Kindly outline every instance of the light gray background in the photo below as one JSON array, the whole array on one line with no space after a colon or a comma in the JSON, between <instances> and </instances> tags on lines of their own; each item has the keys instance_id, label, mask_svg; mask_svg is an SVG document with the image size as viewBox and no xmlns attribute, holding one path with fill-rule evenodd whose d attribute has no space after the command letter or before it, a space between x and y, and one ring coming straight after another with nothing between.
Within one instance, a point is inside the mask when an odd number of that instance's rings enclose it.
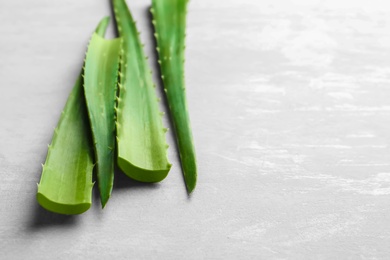
<instances>
[{"instance_id":1,"label":"light gray background","mask_svg":"<svg viewBox=\"0 0 390 260\"><path fill-rule=\"evenodd\" d=\"M92 208L81 216L64 216L52 214L40 208L35 200L36 187L51 136L67 97L79 73L89 36L101 18L110 14L109 1L0 0L0 221L0 259L390 259L390 21L388 1L250 0L192 0L189 6L186 73L187 93L198 158L199 172L198 186L191 198L187 198L171 131L167 136L170 146L169 157L174 166L164 182L155 185L136 183L118 172L112 197L103 211L96 196ZM129 5L138 24L152 68L156 72L155 56L148 11L150 1L128 0ZM111 27L109 37L115 36ZM170 126L167 117L164 124Z\"/></svg>"}]
</instances>

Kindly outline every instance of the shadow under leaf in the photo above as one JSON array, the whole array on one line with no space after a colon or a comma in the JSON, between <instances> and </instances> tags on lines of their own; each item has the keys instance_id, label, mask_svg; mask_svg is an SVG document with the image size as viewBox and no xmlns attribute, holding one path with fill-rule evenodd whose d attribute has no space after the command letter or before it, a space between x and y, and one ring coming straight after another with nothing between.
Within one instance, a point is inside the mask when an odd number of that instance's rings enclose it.
<instances>
[{"instance_id":1,"label":"shadow under leaf","mask_svg":"<svg viewBox=\"0 0 390 260\"><path fill-rule=\"evenodd\" d=\"M34 207L31 221L30 221L28 226L28 230L33 231L37 231L46 228L57 226L72 226L77 224L77 215L64 215L55 213L48 211L40 206L35 200Z\"/></svg>"},{"instance_id":2,"label":"shadow under leaf","mask_svg":"<svg viewBox=\"0 0 390 260\"><path fill-rule=\"evenodd\" d=\"M158 184L160 183L150 183L140 182L132 179L126 175L118 168L115 170L114 189L114 190L119 189L128 189L130 190L135 189L139 190L140 189L158 189L160 185Z\"/></svg>"}]
</instances>

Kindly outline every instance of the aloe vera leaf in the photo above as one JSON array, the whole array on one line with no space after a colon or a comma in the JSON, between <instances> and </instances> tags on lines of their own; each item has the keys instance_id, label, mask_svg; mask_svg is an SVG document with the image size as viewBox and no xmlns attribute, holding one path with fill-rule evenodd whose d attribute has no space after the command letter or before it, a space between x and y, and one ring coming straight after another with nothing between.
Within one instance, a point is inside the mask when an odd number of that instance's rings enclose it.
<instances>
[{"instance_id":1,"label":"aloe vera leaf","mask_svg":"<svg viewBox=\"0 0 390 260\"><path fill-rule=\"evenodd\" d=\"M109 16L105 17L99 22L99 23L95 30L95 33L100 36L103 37L104 37L106 31L109 24L110 18Z\"/></svg>"},{"instance_id":2,"label":"aloe vera leaf","mask_svg":"<svg viewBox=\"0 0 390 260\"><path fill-rule=\"evenodd\" d=\"M113 5L119 33L123 39L121 53L121 67L119 89L119 97L117 107L117 162L122 171L130 177L136 180L144 182L157 182L163 180L167 175L171 167L167 157L167 146L164 133L168 130L162 126L162 113L159 112L158 101L152 79L152 75L141 45L137 29L130 12L124 0L113 0Z\"/></svg>"},{"instance_id":3,"label":"aloe vera leaf","mask_svg":"<svg viewBox=\"0 0 390 260\"><path fill-rule=\"evenodd\" d=\"M81 214L90 208L92 197L92 173L94 165L93 158L93 149L90 130L83 89L83 79L80 73L66 104L54 133L51 144L49 146L46 161L44 165L40 181L38 185L37 200L42 207L50 211L62 214ZM101 20L96 30L99 34L104 35L108 22L109 18L107 17Z\"/></svg>"},{"instance_id":4,"label":"aloe vera leaf","mask_svg":"<svg viewBox=\"0 0 390 260\"><path fill-rule=\"evenodd\" d=\"M92 37L87 52L84 70L84 88L87 107L93 138L96 163L96 171L102 207L105 206L111 194L113 185L114 177L115 141L115 112L118 70L119 62L120 38L108 41L95 33Z\"/></svg>"},{"instance_id":5,"label":"aloe vera leaf","mask_svg":"<svg viewBox=\"0 0 390 260\"><path fill-rule=\"evenodd\" d=\"M190 122L185 91L184 62L185 37L187 0L153 0L151 10L153 17L153 22L155 29L155 35L158 47L157 48L163 83L170 111L175 129L184 177L186 184L187 190L190 194L195 188L197 179L197 171L195 151Z\"/></svg>"}]
</instances>

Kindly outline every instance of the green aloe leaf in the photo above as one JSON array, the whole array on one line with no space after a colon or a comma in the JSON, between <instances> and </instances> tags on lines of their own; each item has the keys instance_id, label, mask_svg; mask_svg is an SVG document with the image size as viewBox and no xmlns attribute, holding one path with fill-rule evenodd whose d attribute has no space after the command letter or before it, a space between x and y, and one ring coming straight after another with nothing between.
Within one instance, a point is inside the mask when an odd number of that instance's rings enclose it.
<instances>
[{"instance_id":1,"label":"green aloe leaf","mask_svg":"<svg viewBox=\"0 0 390 260\"><path fill-rule=\"evenodd\" d=\"M83 89L83 79L80 74L68 99L57 126L54 132L51 144L49 146L46 160L38 187L37 200L42 207L50 211L63 214L79 214L84 212L90 208L92 195L92 173L94 165L93 160L93 149L90 130ZM95 31L104 36L109 19L107 16L99 24Z\"/></svg>"},{"instance_id":2,"label":"green aloe leaf","mask_svg":"<svg viewBox=\"0 0 390 260\"><path fill-rule=\"evenodd\" d=\"M154 19L153 22L156 31L155 35L158 45L157 50L159 54L159 60L164 87L171 114L172 116L179 148L182 167L187 189L190 194L196 186L197 175L196 158L186 99L185 89L184 68L185 33L186 23L186 16L187 0L153 0L151 11Z\"/></svg>"},{"instance_id":3,"label":"green aloe leaf","mask_svg":"<svg viewBox=\"0 0 390 260\"><path fill-rule=\"evenodd\" d=\"M167 158L167 145L165 139L165 133L167 129L163 129L162 118L162 113L159 112L158 102L152 78L151 72L144 54L142 48L135 23L124 0L113 0L113 4L118 30L123 41L121 52L121 66L119 90L119 96L117 108L117 136L118 166L130 177L136 180L144 182L157 182L163 180L167 175L171 166Z\"/></svg>"},{"instance_id":4,"label":"green aloe leaf","mask_svg":"<svg viewBox=\"0 0 390 260\"><path fill-rule=\"evenodd\" d=\"M87 52L84 70L84 89L87 106L92 132L97 169L97 176L102 206L104 207L110 197L113 185L114 175L115 139L115 112L118 70L119 62L120 38L112 40L106 40L95 33L92 37Z\"/></svg>"}]
</instances>

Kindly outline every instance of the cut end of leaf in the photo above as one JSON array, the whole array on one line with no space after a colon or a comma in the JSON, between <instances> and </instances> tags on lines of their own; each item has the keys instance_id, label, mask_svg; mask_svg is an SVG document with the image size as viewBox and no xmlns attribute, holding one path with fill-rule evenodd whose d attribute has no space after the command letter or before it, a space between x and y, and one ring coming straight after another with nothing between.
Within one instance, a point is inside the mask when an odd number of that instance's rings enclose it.
<instances>
[{"instance_id":1,"label":"cut end of leaf","mask_svg":"<svg viewBox=\"0 0 390 260\"><path fill-rule=\"evenodd\" d=\"M42 194L42 193L38 192L36 197L39 204L44 208L49 211L56 213L68 215L72 215L79 214L83 213L89 209L91 205L92 204L88 202L75 204L64 203L56 202L56 201L49 198Z\"/></svg>"},{"instance_id":2,"label":"cut end of leaf","mask_svg":"<svg viewBox=\"0 0 390 260\"><path fill-rule=\"evenodd\" d=\"M130 162L123 158L118 155L118 161L117 159L118 166L127 176L135 180L142 182L159 182L163 180L167 176L170 169L170 165L167 165L167 168L163 169L155 170L147 170L143 168L140 168L130 163Z\"/></svg>"}]
</instances>

